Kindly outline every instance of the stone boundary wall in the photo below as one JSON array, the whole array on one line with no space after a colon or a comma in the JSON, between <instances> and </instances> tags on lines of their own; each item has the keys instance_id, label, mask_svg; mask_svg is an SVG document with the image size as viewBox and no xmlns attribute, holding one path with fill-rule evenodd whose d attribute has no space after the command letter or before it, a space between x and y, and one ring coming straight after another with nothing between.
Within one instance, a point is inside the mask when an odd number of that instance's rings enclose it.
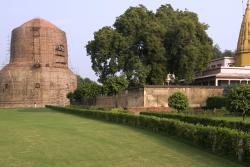
<instances>
[{"instance_id":1,"label":"stone boundary wall","mask_svg":"<svg viewBox=\"0 0 250 167\"><path fill-rule=\"evenodd\" d=\"M127 91L126 91L115 96L100 96L96 97L96 106L103 107L117 107L126 108L143 107L144 105L144 90L142 89L137 90Z\"/></svg>"},{"instance_id":2,"label":"stone boundary wall","mask_svg":"<svg viewBox=\"0 0 250 167\"><path fill-rule=\"evenodd\" d=\"M150 110L154 109L156 112L159 109L166 111L169 111L168 104L168 97L172 95L173 93L177 92L181 92L187 95L188 99L189 99L190 107L194 107L193 108L206 106L206 101L209 96L219 96L223 95L224 88L220 87L202 86L163 86L159 85L153 86L146 85L144 88L137 90L131 90L127 91L115 96L100 96L96 98L96 105L102 107L120 107L130 109L130 111L136 110L134 111Z\"/></svg>"},{"instance_id":3,"label":"stone boundary wall","mask_svg":"<svg viewBox=\"0 0 250 167\"><path fill-rule=\"evenodd\" d=\"M123 108L127 108L128 104L127 95L126 93L124 93L114 96L100 96L96 97L96 106L103 107L108 107L112 108L116 107L116 108L120 107Z\"/></svg>"},{"instance_id":4,"label":"stone boundary wall","mask_svg":"<svg viewBox=\"0 0 250 167\"><path fill-rule=\"evenodd\" d=\"M206 106L206 101L209 96L219 96L223 95L224 88L220 87L216 87L204 86L203 87L199 86L145 86L144 91L144 108L148 108L169 107L168 104L168 99L173 93L177 92L181 92L187 95L189 101L190 107L202 107Z\"/></svg>"}]
</instances>

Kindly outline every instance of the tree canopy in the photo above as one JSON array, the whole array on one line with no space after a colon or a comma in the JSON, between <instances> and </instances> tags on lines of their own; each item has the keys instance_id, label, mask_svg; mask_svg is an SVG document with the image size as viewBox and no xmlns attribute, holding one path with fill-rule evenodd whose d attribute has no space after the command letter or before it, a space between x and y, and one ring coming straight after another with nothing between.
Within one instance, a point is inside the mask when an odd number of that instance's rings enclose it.
<instances>
[{"instance_id":1,"label":"tree canopy","mask_svg":"<svg viewBox=\"0 0 250 167\"><path fill-rule=\"evenodd\" d=\"M243 121L247 114L250 114L250 85L241 84L243 85L234 86L230 88L228 93L227 96L229 103L228 107L231 112L242 113L243 117Z\"/></svg>"},{"instance_id":2,"label":"tree canopy","mask_svg":"<svg viewBox=\"0 0 250 167\"><path fill-rule=\"evenodd\" d=\"M77 89L73 92L68 93L67 98L74 100L79 101L84 98L89 99L94 98L99 95L101 94L102 88L101 86L96 83L96 82L91 80L88 78L84 78L84 79L79 76L77 76Z\"/></svg>"},{"instance_id":3,"label":"tree canopy","mask_svg":"<svg viewBox=\"0 0 250 167\"><path fill-rule=\"evenodd\" d=\"M212 55L212 59L215 59L225 57L233 57L235 54L235 52L230 50L224 50L224 52L222 52L218 44L217 44L213 46Z\"/></svg>"},{"instance_id":4,"label":"tree canopy","mask_svg":"<svg viewBox=\"0 0 250 167\"><path fill-rule=\"evenodd\" d=\"M178 79L184 79L188 83L192 82L195 71L204 69L211 58L213 46L212 41L208 36L206 32L208 25L199 22L197 14L189 11L174 10L170 5L163 5L154 13L141 5L137 7L131 7L125 11L125 13L118 17L112 27L104 27L94 33L94 39L87 44L87 53L91 58L93 69L99 78L99 82L104 83L110 77L124 75L127 80L130 87L139 87L145 84L162 84L168 73L174 73Z\"/></svg>"},{"instance_id":5,"label":"tree canopy","mask_svg":"<svg viewBox=\"0 0 250 167\"><path fill-rule=\"evenodd\" d=\"M109 95L115 95L127 89L128 85L128 81L126 80L124 76L119 76L121 77L109 77L105 82L103 87L104 93L104 94Z\"/></svg>"}]
</instances>

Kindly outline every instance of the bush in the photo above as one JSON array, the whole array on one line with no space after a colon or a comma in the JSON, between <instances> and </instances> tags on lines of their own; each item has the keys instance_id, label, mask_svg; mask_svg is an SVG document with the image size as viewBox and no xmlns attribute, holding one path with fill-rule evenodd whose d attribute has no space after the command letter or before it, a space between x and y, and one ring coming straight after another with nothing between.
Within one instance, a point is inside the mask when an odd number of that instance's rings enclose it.
<instances>
[{"instance_id":1,"label":"bush","mask_svg":"<svg viewBox=\"0 0 250 167\"><path fill-rule=\"evenodd\" d=\"M117 123L124 124L136 127L146 128L155 132L159 132L178 137L186 140L210 150L218 154L225 155L229 156L244 162L250 162L250 135L239 131L233 130L226 128L222 128L207 126L190 124L178 120L168 119L163 119L155 117L143 116L133 115L124 113L93 110L84 110L69 108L50 106L46 106L49 108L66 113L72 114L80 116L94 118L112 122Z\"/></svg>"},{"instance_id":2,"label":"bush","mask_svg":"<svg viewBox=\"0 0 250 167\"><path fill-rule=\"evenodd\" d=\"M126 110L122 108L113 108L112 107L111 112L115 112L128 113L128 110Z\"/></svg>"},{"instance_id":3,"label":"bush","mask_svg":"<svg viewBox=\"0 0 250 167\"><path fill-rule=\"evenodd\" d=\"M67 98L70 100L74 99L74 93L73 92L69 92L67 95Z\"/></svg>"},{"instance_id":4,"label":"bush","mask_svg":"<svg viewBox=\"0 0 250 167\"><path fill-rule=\"evenodd\" d=\"M250 85L241 85L233 87L229 90L228 97L228 109L232 112L238 112L242 114L243 116L243 121L244 119L245 115L250 113Z\"/></svg>"},{"instance_id":5,"label":"bush","mask_svg":"<svg viewBox=\"0 0 250 167\"><path fill-rule=\"evenodd\" d=\"M208 97L207 101L206 102L207 106L205 106L209 109L213 109L217 108L215 109L220 109L224 107L227 107L228 99L226 97L222 96L211 96L213 97Z\"/></svg>"},{"instance_id":6,"label":"bush","mask_svg":"<svg viewBox=\"0 0 250 167\"><path fill-rule=\"evenodd\" d=\"M128 82L125 76L121 75L123 76L112 76L107 78L103 84L104 93L107 95L112 96L110 95L115 95L127 89L128 87Z\"/></svg>"},{"instance_id":7,"label":"bush","mask_svg":"<svg viewBox=\"0 0 250 167\"><path fill-rule=\"evenodd\" d=\"M180 92L177 92L175 93L168 98L168 103L169 107L176 109L178 111L185 111L188 107L189 106L188 99L186 95Z\"/></svg>"},{"instance_id":8,"label":"bush","mask_svg":"<svg viewBox=\"0 0 250 167\"><path fill-rule=\"evenodd\" d=\"M87 78L83 79L79 76L78 77L77 89L73 92L71 92L67 94L67 98L71 100L71 101L80 102L81 102L82 99L92 99L101 94L101 91L102 87L94 81L91 80Z\"/></svg>"},{"instance_id":9,"label":"bush","mask_svg":"<svg viewBox=\"0 0 250 167\"><path fill-rule=\"evenodd\" d=\"M192 116L176 114L163 112L141 112L140 115L154 116L157 117L163 118L176 119L185 122L195 124L200 124L204 126L211 126L220 127L224 127L228 128L242 131L246 132L250 132L250 123L241 122L237 121L233 121L221 120L214 119L203 117Z\"/></svg>"}]
</instances>

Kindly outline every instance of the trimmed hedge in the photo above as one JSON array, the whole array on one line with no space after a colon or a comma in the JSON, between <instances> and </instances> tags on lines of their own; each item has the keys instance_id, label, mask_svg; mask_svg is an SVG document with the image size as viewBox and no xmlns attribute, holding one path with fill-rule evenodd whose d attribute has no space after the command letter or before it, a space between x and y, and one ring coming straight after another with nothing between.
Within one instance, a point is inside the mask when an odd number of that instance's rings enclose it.
<instances>
[{"instance_id":1,"label":"trimmed hedge","mask_svg":"<svg viewBox=\"0 0 250 167\"><path fill-rule=\"evenodd\" d=\"M228 99L226 97L222 96L211 96L210 98L209 96L206 102L207 103L206 107L209 109L215 109L213 108L221 109L223 107L227 107L228 101Z\"/></svg>"},{"instance_id":2,"label":"trimmed hedge","mask_svg":"<svg viewBox=\"0 0 250 167\"><path fill-rule=\"evenodd\" d=\"M69 108L50 106L46 106L49 108L66 113L67 113L84 117L99 119L116 123L128 125L147 129L151 130L155 132L159 132L174 136L179 137L202 147L210 150L218 154L233 157L239 161L244 162L250 162L250 135L239 131L226 128L222 128L207 126L190 124L178 120L168 119L164 119L156 117L152 117L140 115L139 116L130 114L120 113L116 113L104 111L92 110L94 111Z\"/></svg>"},{"instance_id":3,"label":"trimmed hedge","mask_svg":"<svg viewBox=\"0 0 250 167\"><path fill-rule=\"evenodd\" d=\"M236 121L218 120L204 117L190 116L183 115L163 112L141 112L140 115L154 116L162 118L176 119L185 122L195 124L200 124L206 126L224 127L232 129L239 130L245 132L250 132L250 123L248 123Z\"/></svg>"}]
</instances>

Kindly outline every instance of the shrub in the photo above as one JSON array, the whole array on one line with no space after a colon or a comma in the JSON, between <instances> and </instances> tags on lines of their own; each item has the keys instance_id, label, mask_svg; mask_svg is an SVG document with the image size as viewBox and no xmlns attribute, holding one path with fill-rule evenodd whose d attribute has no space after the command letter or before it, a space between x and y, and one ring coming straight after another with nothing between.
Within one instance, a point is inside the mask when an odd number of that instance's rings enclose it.
<instances>
[{"instance_id":1,"label":"shrub","mask_svg":"<svg viewBox=\"0 0 250 167\"><path fill-rule=\"evenodd\" d=\"M121 75L123 76L112 76L107 78L103 85L104 93L108 95L115 95L127 89L128 85L128 82L125 76Z\"/></svg>"},{"instance_id":2,"label":"shrub","mask_svg":"<svg viewBox=\"0 0 250 167\"><path fill-rule=\"evenodd\" d=\"M222 96L211 96L213 97L208 97L207 101L206 102L207 106L205 106L209 109L213 109L215 108L220 109L227 106L228 101L226 97Z\"/></svg>"},{"instance_id":3,"label":"shrub","mask_svg":"<svg viewBox=\"0 0 250 167\"><path fill-rule=\"evenodd\" d=\"M242 114L243 116L243 121L245 117L245 115L250 113L250 85L240 85L238 86L233 87L229 90L228 97L228 101L229 101L228 105L228 109L232 112L238 112Z\"/></svg>"},{"instance_id":4,"label":"shrub","mask_svg":"<svg viewBox=\"0 0 250 167\"><path fill-rule=\"evenodd\" d=\"M71 100L72 101L81 102L82 99L92 99L101 94L101 91L102 87L94 81L91 80L87 78L83 79L79 76L76 78L78 79L77 88L74 92L71 92L67 94L67 98Z\"/></svg>"},{"instance_id":5,"label":"shrub","mask_svg":"<svg viewBox=\"0 0 250 167\"><path fill-rule=\"evenodd\" d=\"M195 124L200 124L204 126L211 126L220 127L224 127L228 128L242 131L246 132L250 132L250 123L248 123L236 121L221 120L213 119L205 117L201 117L184 115L171 113L161 112L141 112L140 115L154 116L157 117L163 118L176 119L185 122Z\"/></svg>"},{"instance_id":6,"label":"shrub","mask_svg":"<svg viewBox=\"0 0 250 167\"><path fill-rule=\"evenodd\" d=\"M239 131L233 130L226 128L222 128L207 126L190 124L178 120L168 119L163 119L155 117L143 116L133 115L122 113L116 112L112 112L93 110L84 110L69 108L50 106L46 106L52 109L66 113L72 114L80 116L94 118L112 122L117 123L124 124L136 127L139 127L151 130L155 132L159 132L178 137L186 140L210 150L218 154L225 155L229 156L244 162L250 162L250 137L249 133L244 133Z\"/></svg>"},{"instance_id":7,"label":"shrub","mask_svg":"<svg viewBox=\"0 0 250 167\"><path fill-rule=\"evenodd\" d=\"M74 93L73 92L69 92L67 95L67 97L69 100L73 100L74 98Z\"/></svg>"},{"instance_id":8,"label":"shrub","mask_svg":"<svg viewBox=\"0 0 250 167\"><path fill-rule=\"evenodd\" d=\"M175 93L168 98L168 103L169 107L176 109L178 111L185 111L188 107L189 106L188 99L186 95L180 92L177 92Z\"/></svg>"},{"instance_id":9,"label":"shrub","mask_svg":"<svg viewBox=\"0 0 250 167\"><path fill-rule=\"evenodd\" d=\"M110 109L112 111L110 112L115 112L128 113L128 110L126 110L122 108L114 108Z\"/></svg>"}]
</instances>

